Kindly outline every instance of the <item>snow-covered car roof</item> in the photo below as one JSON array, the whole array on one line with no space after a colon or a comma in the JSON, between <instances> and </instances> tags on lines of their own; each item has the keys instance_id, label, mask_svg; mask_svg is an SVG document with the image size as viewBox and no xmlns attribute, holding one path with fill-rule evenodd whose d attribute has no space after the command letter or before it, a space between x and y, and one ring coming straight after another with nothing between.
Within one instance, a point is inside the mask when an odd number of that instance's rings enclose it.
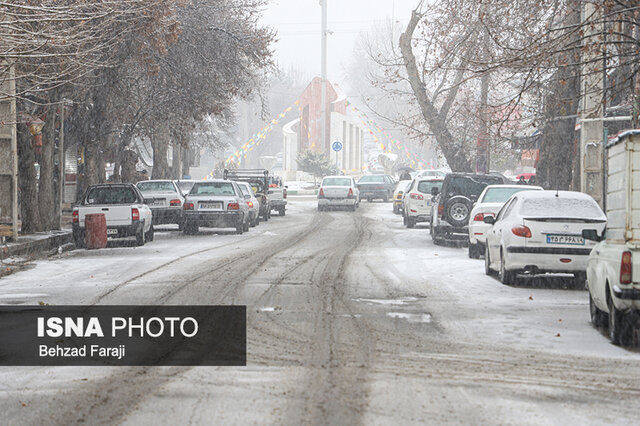
<instances>
[{"instance_id":1,"label":"snow-covered car roof","mask_svg":"<svg viewBox=\"0 0 640 426\"><path fill-rule=\"evenodd\" d=\"M515 194L521 201L520 215L529 218L544 217L589 219L606 220L606 216L599 206L592 197L585 193L574 191L566 191L544 190L542 191L525 191Z\"/></svg>"}]
</instances>

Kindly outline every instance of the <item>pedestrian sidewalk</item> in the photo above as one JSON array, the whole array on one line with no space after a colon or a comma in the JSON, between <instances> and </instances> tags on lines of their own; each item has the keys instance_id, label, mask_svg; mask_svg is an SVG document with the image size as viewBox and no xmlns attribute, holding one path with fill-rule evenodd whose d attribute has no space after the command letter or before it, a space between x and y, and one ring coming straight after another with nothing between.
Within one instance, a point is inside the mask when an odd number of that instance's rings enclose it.
<instances>
[{"instance_id":1,"label":"pedestrian sidewalk","mask_svg":"<svg viewBox=\"0 0 640 426\"><path fill-rule=\"evenodd\" d=\"M24 235L19 235L17 242L9 242L0 246L0 260L4 260L11 257L22 257L31 258L45 256L55 251L64 246L73 242L73 238L71 229L65 229Z\"/></svg>"}]
</instances>

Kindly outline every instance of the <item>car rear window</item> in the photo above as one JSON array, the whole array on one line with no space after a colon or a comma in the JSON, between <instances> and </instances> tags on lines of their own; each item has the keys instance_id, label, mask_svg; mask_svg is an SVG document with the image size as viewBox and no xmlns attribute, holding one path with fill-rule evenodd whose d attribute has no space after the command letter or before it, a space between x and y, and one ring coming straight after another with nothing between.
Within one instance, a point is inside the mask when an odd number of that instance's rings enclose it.
<instances>
[{"instance_id":1,"label":"car rear window","mask_svg":"<svg viewBox=\"0 0 640 426\"><path fill-rule=\"evenodd\" d=\"M384 176L382 175L374 175L376 176L370 175L372 176L364 176L360 178L359 183L384 183Z\"/></svg>"},{"instance_id":2,"label":"car rear window","mask_svg":"<svg viewBox=\"0 0 640 426\"><path fill-rule=\"evenodd\" d=\"M420 181L417 188L418 191L423 193L430 194L433 188L436 188L441 189L443 184L443 181Z\"/></svg>"},{"instance_id":3,"label":"car rear window","mask_svg":"<svg viewBox=\"0 0 640 426\"><path fill-rule=\"evenodd\" d=\"M172 182L157 182L150 181L146 182L138 182L137 186L141 192L161 192L172 193L176 192L175 188Z\"/></svg>"},{"instance_id":4,"label":"car rear window","mask_svg":"<svg viewBox=\"0 0 640 426\"><path fill-rule=\"evenodd\" d=\"M131 204L137 202L137 196L133 189L128 187L98 187L90 189L90 190L87 196L87 204Z\"/></svg>"},{"instance_id":5,"label":"car rear window","mask_svg":"<svg viewBox=\"0 0 640 426\"><path fill-rule=\"evenodd\" d=\"M233 186L230 182L207 182L203 183L196 183L190 192L190 195L207 195L228 196L232 196L236 195Z\"/></svg>"},{"instance_id":6,"label":"car rear window","mask_svg":"<svg viewBox=\"0 0 640 426\"><path fill-rule=\"evenodd\" d=\"M492 188L488 189L483 198L480 202L485 203L504 203L514 194L521 191L534 190L539 190L538 188L534 188L523 186L524 187L512 188Z\"/></svg>"},{"instance_id":7,"label":"car rear window","mask_svg":"<svg viewBox=\"0 0 640 426\"><path fill-rule=\"evenodd\" d=\"M520 210L520 214L525 217L534 218L549 218L604 219L604 214L596 202L592 199L578 198L571 198L566 197L548 197L528 199L523 200Z\"/></svg>"},{"instance_id":8,"label":"car rear window","mask_svg":"<svg viewBox=\"0 0 640 426\"><path fill-rule=\"evenodd\" d=\"M455 195L462 195L468 197L478 197L487 185L503 184L503 180L497 176L485 175L480 176L452 176L447 185L446 192Z\"/></svg>"},{"instance_id":9,"label":"car rear window","mask_svg":"<svg viewBox=\"0 0 640 426\"><path fill-rule=\"evenodd\" d=\"M351 179L347 178L325 178L322 183L322 186L351 186Z\"/></svg>"}]
</instances>

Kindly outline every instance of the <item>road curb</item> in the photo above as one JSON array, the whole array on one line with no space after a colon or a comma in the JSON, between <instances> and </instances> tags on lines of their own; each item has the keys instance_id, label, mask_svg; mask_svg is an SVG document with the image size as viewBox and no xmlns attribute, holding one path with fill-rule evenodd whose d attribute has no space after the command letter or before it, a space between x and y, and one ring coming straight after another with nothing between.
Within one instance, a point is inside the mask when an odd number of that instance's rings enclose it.
<instances>
[{"instance_id":1,"label":"road curb","mask_svg":"<svg viewBox=\"0 0 640 426\"><path fill-rule=\"evenodd\" d=\"M46 256L51 251L65 245L73 242L72 230L64 230L62 231L54 231L43 233L30 234L18 237L18 242L3 244L0 248L0 261L13 256L33 257Z\"/></svg>"}]
</instances>

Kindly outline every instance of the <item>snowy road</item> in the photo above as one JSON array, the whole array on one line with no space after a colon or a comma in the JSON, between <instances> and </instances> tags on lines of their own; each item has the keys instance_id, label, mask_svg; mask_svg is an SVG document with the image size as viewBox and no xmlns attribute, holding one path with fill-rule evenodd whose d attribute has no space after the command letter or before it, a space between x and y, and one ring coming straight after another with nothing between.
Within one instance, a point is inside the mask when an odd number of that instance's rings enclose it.
<instances>
[{"instance_id":1,"label":"snowy road","mask_svg":"<svg viewBox=\"0 0 640 426\"><path fill-rule=\"evenodd\" d=\"M31 269L0 279L0 304L228 304L248 305L248 366L243 368L179 367L145 368L98 368L78 367L0 368L0 423L87 423L166 424L186 423L373 424L467 423L482 424L635 424L640 406L640 352L610 345L607 337L589 324L587 292L578 290L543 289L526 282L518 287L508 287L484 273L482 260L469 260L463 248L433 246L426 228L404 229L400 217L392 214L390 204L363 202L358 212L317 212L313 199L292 197L287 216L274 218L243 235L208 233L188 237L176 232L158 232L155 241L141 248L120 246L98 251L75 251L37 264Z\"/></svg>"}]
</instances>

